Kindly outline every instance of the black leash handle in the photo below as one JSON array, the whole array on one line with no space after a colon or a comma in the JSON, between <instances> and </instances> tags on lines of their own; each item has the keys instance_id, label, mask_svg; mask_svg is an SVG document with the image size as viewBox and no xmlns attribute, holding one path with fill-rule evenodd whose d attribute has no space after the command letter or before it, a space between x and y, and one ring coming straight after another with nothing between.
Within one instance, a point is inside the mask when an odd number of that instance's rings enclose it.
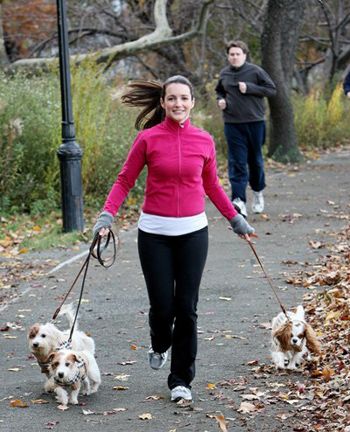
<instances>
[{"instance_id":1,"label":"black leash handle","mask_svg":"<svg viewBox=\"0 0 350 432\"><path fill-rule=\"evenodd\" d=\"M106 240L102 246L102 238L97 232L95 235L91 244L89 248L89 252L83 264L73 282L70 288L64 297L63 301L60 304L54 313L51 321L54 321L57 317L62 307L83 271L84 271L81 287L77 308L75 316L68 341L69 343L72 337L78 314L82 298L87 273L91 256L96 259L103 267L108 268L112 266L115 261L117 253L117 249L115 236L112 230L109 229ZM109 245L112 239L113 253L111 259L103 259L102 256L103 252L107 249ZM117 235L118 242L118 246L120 245L119 238Z\"/></svg>"}]
</instances>

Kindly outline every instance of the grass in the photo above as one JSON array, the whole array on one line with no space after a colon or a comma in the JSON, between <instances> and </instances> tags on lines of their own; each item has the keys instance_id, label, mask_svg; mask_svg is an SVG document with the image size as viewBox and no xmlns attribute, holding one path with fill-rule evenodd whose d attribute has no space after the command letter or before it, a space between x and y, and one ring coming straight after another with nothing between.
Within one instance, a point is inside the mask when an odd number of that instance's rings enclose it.
<instances>
[{"instance_id":1,"label":"grass","mask_svg":"<svg viewBox=\"0 0 350 432\"><path fill-rule=\"evenodd\" d=\"M0 234L0 253L7 257L20 255L33 251L39 251L46 250L53 247L71 247L81 242L85 242L89 240L89 229L81 232L62 233L62 224L61 215L57 212L52 212L44 216L36 216L25 214L20 214L1 217ZM92 223L88 221L88 226Z\"/></svg>"}]
</instances>

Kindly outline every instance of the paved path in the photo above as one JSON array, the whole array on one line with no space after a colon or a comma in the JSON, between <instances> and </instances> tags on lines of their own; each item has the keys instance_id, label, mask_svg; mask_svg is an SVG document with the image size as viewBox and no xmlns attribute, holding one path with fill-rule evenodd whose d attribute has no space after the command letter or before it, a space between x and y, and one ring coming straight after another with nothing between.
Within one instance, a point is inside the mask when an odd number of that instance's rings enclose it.
<instances>
[{"instance_id":1,"label":"paved path","mask_svg":"<svg viewBox=\"0 0 350 432\"><path fill-rule=\"evenodd\" d=\"M136 230L122 234L122 247L116 264L108 271L94 264L89 272L81 315L80 328L92 334L96 342L98 363L103 375L103 381L98 393L89 397L80 396L83 406L75 406L64 412L59 411L52 395L42 394L43 379L35 362L29 355L26 340L26 331L32 323L49 321L62 295L68 288L82 261L65 266L55 273L30 285L23 285L21 296L2 310L0 318L1 328L7 322L16 324L19 328L0 333L1 347L0 430L34 432L51 429L57 431L89 431L93 425L95 431L166 432L194 431L199 432L220 430L215 416L222 415L227 419L228 431L281 432L294 430L293 405L262 397L261 411L254 416L237 412L244 394L256 394L276 391L287 380L302 381L306 378L299 374L284 374L271 373L269 354L269 330L264 327L279 311L279 307L248 246L227 229L227 224L211 205L207 205L210 222L210 250L201 288L199 307L199 347L196 378L193 384L194 403L192 407L182 407L170 402L166 381L169 364L161 371L152 371L145 360L149 341L147 319L148 304L136 248ZM322 252L308 247L309 239L327 241L331 233L344 226L345 222L332 216L334 205L339 206L338 211L348 212L350 181L350 151L341 151L324 156L319 160L304 165L298 170L283 171L269 170L266 197L268 219L256 215L250 218L260 237L257 243L257 249L278 290L281 299L288 308L302 302L304 290L285 283L287 273L301 268L302 263L315 261ZM10 399L21 399L28 403L28 408L10 408ZM30 401L44 398L49 403L40 405ZM142 421L139 416L148 412L153 418ZM114 386L126 386L126 390L113 390ZM96 414L84 415L83 410L91 410ZM119 380L123 374L128 381Z\"/></svg>"}]
</instances>

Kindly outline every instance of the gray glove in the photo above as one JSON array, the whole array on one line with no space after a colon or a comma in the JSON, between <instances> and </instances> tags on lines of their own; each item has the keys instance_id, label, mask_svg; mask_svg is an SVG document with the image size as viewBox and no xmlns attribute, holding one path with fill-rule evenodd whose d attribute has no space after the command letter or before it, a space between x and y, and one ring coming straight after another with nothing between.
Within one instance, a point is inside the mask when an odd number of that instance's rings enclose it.
<instances>
[{"instance_id":1,"label":"gray glove","mask_svg":"<svg viewBox=\"0 0 350 432\"><path fill-rule=\"evenodd\" d=\"M96 233L97 233L103 228L111 228L114 218L109 212L105 211L103 211L99 216L93 228L93 234L95 238Z\"/></svg>"},{"instance_id":2,"label":"gray glove","mask_svg":"<svg viewBox=\"0 0 350 432\"><path fill-rule=\"evenodd\" d=\"M238 214L229 221L234 232L239 235L251 234L255 232L255 229L249 225L245 218L240 214Z\"/></svg>"}]
</instances>

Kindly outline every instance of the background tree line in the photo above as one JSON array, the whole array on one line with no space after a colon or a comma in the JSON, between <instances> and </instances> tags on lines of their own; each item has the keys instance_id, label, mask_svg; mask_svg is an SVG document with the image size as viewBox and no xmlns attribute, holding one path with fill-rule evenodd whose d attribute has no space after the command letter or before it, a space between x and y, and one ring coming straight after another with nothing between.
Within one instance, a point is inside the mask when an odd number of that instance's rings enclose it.
<instances>
[{"instance_id":1,"label":"background tree line","mask_svg":"<svg viewBox=\"0 0 350 432\"><path fill-rule=\"evenodd\" d=\"M277 83L278 95L269 101L271 118L267 155L286 162L295 162L301 159L300 147L306 140L326 143L329 131L326 127L338 128L338 133L333 135L333 141L344 135L341 123L343 112L347 108L341 106L339 89L335 86L341 79L350 60L350 0L209 0L68 0L70 51L81 68L91 67L97 77L115 88L130 79L141 77L161 80L175 73L183 74L189 78L204 97L199 97L205 114L204 125L220 140L220 132L217 127L220 114L215 106L213 86L220 70L226 64L225 43L232 39L242 39L250 45L252 61L263 66ZM0 63L4 73L4 80L13 80L15 75L24 80L46 80L37 70L54 70L58 51L57 36L56 0L2 0L0 4ZM7 165L15 152L9 150L7 133L1 142ZM312 127L318 127L318 136L310 135L305 119L307 109ZM74 93L74 106L79 103L80 94ZM99 152L90 142L88 153ZM82 125L79 110L75 120ZM75 71L73 76L82 77L83 73ZM8 132L9 126L4 123L3 130ZM87 131L80 133L88 140ZM304 118L300 118L299 111L304 112ZM46 84L36 83L39 89ZM0 97L5 98L5 88ZM82 84L75 87L82 91Z\"/></svg>"}]
</instances>

